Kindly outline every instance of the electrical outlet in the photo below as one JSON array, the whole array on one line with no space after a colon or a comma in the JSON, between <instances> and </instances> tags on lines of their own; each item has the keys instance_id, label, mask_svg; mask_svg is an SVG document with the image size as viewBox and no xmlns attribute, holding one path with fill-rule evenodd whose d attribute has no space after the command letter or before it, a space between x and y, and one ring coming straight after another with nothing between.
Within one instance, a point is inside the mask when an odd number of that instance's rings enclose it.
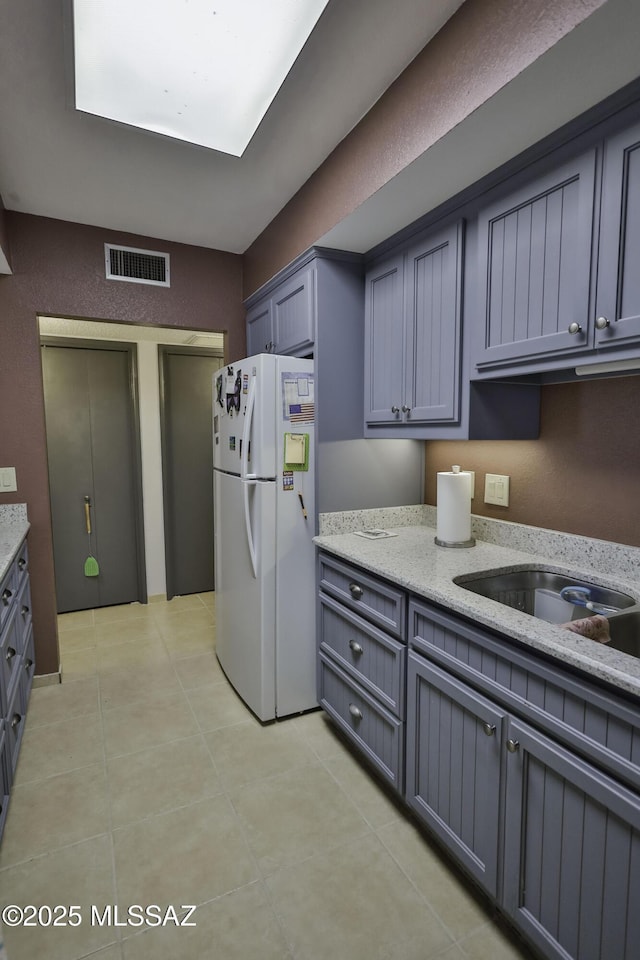
<instances>
[{"instance_id":1,"label":"electrical outlet","mask_svg":"<svg viewBox=\"0 0 640 960\"><path fill-rule=\"evenodd\" d=\"M506 475L485 474L485 489L484 502L507 507L509 504L509 485L510 477Z\"/></svg>"},{"instance_id":2,"label":"electrical outlet","mask_svg":"<svg viewBox=\"0 0 640 960\"><path fill-rule=\"evenodd\" d=\"M14 467L0 467L0 493L17 492L16 471Z\"/></svg>"}]
</instances>

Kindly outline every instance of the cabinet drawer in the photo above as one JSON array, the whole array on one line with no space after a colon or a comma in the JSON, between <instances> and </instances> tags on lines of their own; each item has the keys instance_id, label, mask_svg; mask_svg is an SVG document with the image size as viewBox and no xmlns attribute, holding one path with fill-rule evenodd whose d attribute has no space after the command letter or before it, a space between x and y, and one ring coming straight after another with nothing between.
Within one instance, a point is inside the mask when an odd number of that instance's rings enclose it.
<instances>
[{"instance_id":1,"label":"cabinet drawer","mask_svg":"<svg viewBox=\"0 0 640 960\"><path fill-rule=\"evenodd\" d=\"M11 699L19 677L21 662L21 653L22 641L17 620L17 610L14 603L9 621L5 625L0 642L0 700L5 708Z\"/></svg>"},{"instance_id":2,"label":"cabinet drawer","mask_svg":"<svg viewBox=\"0 0 640 960\"><path fill-rule=\"evenodd\" d=\"M8 620L13 608L16 597L15 572L15 564L12 564L0 583L0 632Z\"/></svg>"},{"instance_id":3,"label":"cabinet drawer","mask_svg":"<svg viewBox=\"0 0 640 960\"><path fill-rule=\"evenodd\" d=\"M405 596L402 591L385 582L364 573L360 569L325 556L320 556L320 587L326 592L331 594L360 615L398 638L404 638L405 618Z\"/></svg>"},{"instance_id":4,"label":"cabinet drawer","mask_svg":"<svg viewBox=\"0 0 640 960\"><path fill-rule=\"evenodd\" d=\"M29 697L33 681L35 670L35 659L33 629L30 627L26 640L24 652L21 659L20 670L21 705L24 713L26 713Z\"/></svg>"},{"instance_id":5,"label":"cabinet drawer","mask_svg":"<svg viewBox=\"0 0 640 960\"><path fill-rule=\"evenodd\" d=\"M14 564L16 578L15 583L16 589L19 591L23 583L28 580L29 564L27 544L24 540L17 554Z\"/></svg>"},{"instance_id":6,"label":"cabinet drawer","mask_svg":"<svg viewBox=\"0 0 640 960\"><path fill-rule=\"evenodd\" d=\"M8 742L4 720L0 720L0 836L1 838L7 813L11 781L7 747Z\"/></svg>"},{"instance_id":7,"label":"cabinet drawer","mask_svg":"<svg viewBox=\"0 0 640 960\"><path fill-rule=\"evenodd\" d=\"M412 600L409 606L409 636L411 645L421 653L526 719L632 786L635 790L640 790L640 712L637 706L585 680L559 672L542 659L519 648L517 642L480 629L425 603Z\"/></svg>"},{"instance_id":8,"label":"cabinet drawer","mask_svg":"<svg viewBox=\"0 0 640 960\"><path fill-rule=\"evenodd\" d=\"M337 724L388 782L397 790L401 792L403 788L403 748L404 728L402 723L379 704L321 651L319 658L319 697L321 705Z\"/></svg>"},{"instance_id":9,"label":"cabinet drawer","mask_svg":"<svg viewBox=\"0 0 640 960\"><path fill-rule=\"evenodd\" d=\"M395 714L401 715L404 708L404 678L405 646L343 607L331 598L320 596L320 634L321 650L337 660L340 666Z\"/></svg>"},{"instance_id":10,"label":"cabinet drawer","mask_svg":"<svg viewBox=\"0 0 640 960\"><path fill-rule=\"evenodd\" d=\"M29 577L26 575L19 588L16 604L16 619L18 635L19 649L19 653L24 653L27 638L32 622L32 613L30 589Z\"/></svg>"},{"instance_id":11,"label":"cabinet drawer","mask_svg":"<svg viewBox=\"0 0 640 960\"><path fill-rule=\"evenodd\" d=\"M25 723L25 715L21 705L20 692L20 685L18 684L14 689L7 714L5 725L7 740L7 748L8 768L11 780L13 780L21 742L24 731Z\"/></svg>"}]
</instances>

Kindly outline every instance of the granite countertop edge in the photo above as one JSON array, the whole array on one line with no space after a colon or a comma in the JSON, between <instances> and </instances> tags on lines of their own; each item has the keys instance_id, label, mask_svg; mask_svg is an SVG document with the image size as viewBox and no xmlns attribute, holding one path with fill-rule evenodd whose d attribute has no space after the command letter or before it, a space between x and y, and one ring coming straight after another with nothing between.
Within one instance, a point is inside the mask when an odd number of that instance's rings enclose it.
<instances>
[{"instance_id":1,"label":"granite countertop edge","mask_svg":"<svg viewBox=\"0 0 640 960\"><path fill-rule=\"evenodd\" d=\"M618 587L640 602L640 578L612 576L585 564L556 557L548 559L540 553L533 553L477 539L475 547L464 549L438 547L434 541L436 527L417 522L412 514L408 526L385 525L395 536L373 541L356 535L354 531L326 534L313 538L316 546L376 574L408 591L477 623L505 635L640 699L640 660L479 595L472 593L452 581L454 577L461 578L481 571L500 570L505 572L525 566L560 572L607 586Z\"/></svg>"},{"instance_id":2,"label":"granite countertop edge","mask_svg":"<svg viewBox=\"0 0 640 960\"><path fill-rule=\"evenodd\" d=\"M28 533L30 524L27 518L26 505L22 504L11 504L9 505L0 505L0 581L4 578L18 552L21 545Z\"/></svg>"}]
</instances>

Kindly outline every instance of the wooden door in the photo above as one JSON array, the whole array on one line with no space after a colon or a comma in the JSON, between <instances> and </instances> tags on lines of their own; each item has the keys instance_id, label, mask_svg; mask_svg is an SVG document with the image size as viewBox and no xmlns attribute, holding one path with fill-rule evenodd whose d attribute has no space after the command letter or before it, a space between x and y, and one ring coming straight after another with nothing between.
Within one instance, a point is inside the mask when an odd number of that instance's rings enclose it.
<instances>
[{"instance_id":1,"label":"wooden door","mask_svg":"<svg viewBox=\"0 0 640 960\"><path fill-rule=\"evenodd\" d=\"M138 421L135 400L135 357L131 345L115 343L97 344L91 341L44 342L42 357L57 604L58 613L137 601L146 602ZM98 576L85 576L85 560L94 555L100 568ZM90 497L91 534L86 533L85 497Z\"/></svg>"},{"instance_id":2,"label":"wooden door","mask_svg":"<svg viewBox=\"0 0 640 960\"><path fill-rule=\"evenodd\" d=\"M165 557L167 597L212 591L214 587L213 443L213 380L215 372L223 365L223 358L210 351L165 346L160 348L161 408L165 532Z\"/></svg>"}]
</instances>

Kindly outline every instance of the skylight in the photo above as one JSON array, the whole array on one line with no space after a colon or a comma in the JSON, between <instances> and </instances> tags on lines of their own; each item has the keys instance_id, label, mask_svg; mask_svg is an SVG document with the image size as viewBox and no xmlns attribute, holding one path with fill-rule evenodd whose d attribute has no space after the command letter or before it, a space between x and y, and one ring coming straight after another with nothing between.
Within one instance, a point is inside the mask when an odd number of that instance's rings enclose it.
<instances>
[{"instance_id":1,"label":"skylight","mask_svg":"<svg viewBox=\"0 0 640 960\"><path fill-rule=\"evenodd\" d=\"M241 156L329 0L107 0L73 0L76 109L234 155Z\"/></svg>"}]
</instances>

